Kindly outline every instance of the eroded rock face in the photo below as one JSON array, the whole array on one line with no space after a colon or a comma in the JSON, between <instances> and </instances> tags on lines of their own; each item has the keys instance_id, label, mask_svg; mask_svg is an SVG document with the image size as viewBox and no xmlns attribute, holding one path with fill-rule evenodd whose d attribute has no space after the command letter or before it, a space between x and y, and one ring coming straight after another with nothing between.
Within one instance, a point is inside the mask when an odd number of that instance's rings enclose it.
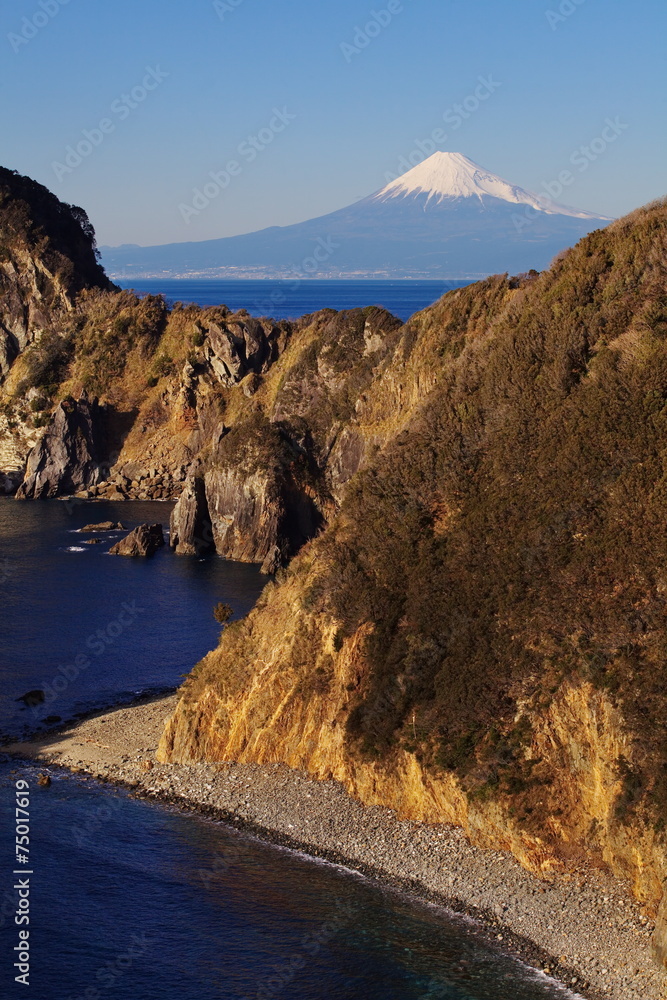
<instances>
[{"instance_id":1,"label":"eroded rock face","mask_svg":"<svg viewBox=\"0 0 667 1000\"><path fill-rule=\"evenodd\" d=\"M165 544L162 525L158 523L153 525L143 524L134 529L110 549L110 554L131 557L150 557Z\"/></svg>"},{"instance_id":2,"label":"eroded rock face","mask_svg":"<svg viewBox=\"0 0 667 1000\"><path fill-rule=\"evenodd\" d=\"M0 379L6 375L17 356L43 331L50 327L53 315L68 312L71 308L70 300L56 277L52 275L40 260L16 250L12 257L0 262L0 289L2 300L0 311Z\"/></svg>"},{"instance_id":3,"label":"eroded rock face","mask_svg":"<svg viewBox=\"0 0 667 1000\"><path fill-rule=\"evenodd\" d=\"M100 467L103 461L105 443L103 411L96 399L91 402L85 394L77 401L70 398L64 400L58 405L42 438L28 456L25 478L17 492L18 499L34 499L49 498L71 494L98 484L104 476Z\"/></svg>"},{"instance_id":4,"label":"eroded rock face","mask_svg":"<svg viewBox=\"0 0 667 1000\"><path fill-rule=\"evenodd\" d=\"M287 339L286 331L267 320L258 320L248 316L223 324L213 324L209 327L206 348L206 357L217 378L225 387L231 387L239 383L249 374L261 375L267 371L283 350Z\"/></svg>"},{"instance_id":5,"label":"eroded rock face","mask_svg":"<svg viewBox=\"0 0 667 1000\"><path fill-rule=\"evenodd\" d=\"M211 551L231 560L262 564L262 572L272 574L290 558L319 528L321 518L311 500L280 470L261 470L251 473L231 467L226 469L215 468L207 471L203 477L190 480L172 514L170 543L179 554L200 554Z\"/></svg>"},{"instance_id":6,"label":"eroded rock face","mask_svg":"<svg viewBox=\"0 0 667 1000\"><path fill-rule=\"evenodd\" d=\"M170 523L170 544L180 555L200 555L208 553L214 549L213 537L204 481L202 477L193 477L187 481L182 494L172 512Z\"/></svg>"}]
</instances>

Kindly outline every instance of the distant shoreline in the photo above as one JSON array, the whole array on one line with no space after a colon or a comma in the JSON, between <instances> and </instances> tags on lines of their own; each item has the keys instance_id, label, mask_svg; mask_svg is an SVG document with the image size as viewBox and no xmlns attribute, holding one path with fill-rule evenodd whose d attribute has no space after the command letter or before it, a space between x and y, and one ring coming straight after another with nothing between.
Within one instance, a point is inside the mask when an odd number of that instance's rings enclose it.
<instances>
[{"instance_id":1,"label":"distant shoreline","mask_svg":"<svg viewBox=\"0 0 667 1000\"><path fill-rule=\"evenodd\" d=\"M666 979L651 957L651 927L622 885L609 874L582 865L562 879L544 882L522 869L510 854L471 847L461 830L443 825L435 827L397 819L390 809L361 806L336 781L318 781L280 764L257 765L221 764L167 765L155 763L155 753L165 720L175 706L176 694L94 714L28 741L1 747L3 754L65 768L134 790L133 794L213 818L278 844L355 870L399 890L474 918L487 942L552 977L586 1000L660 1000ZM622 925L610 930L608 924L622 916Z\"/></svg>"}]
</instances>

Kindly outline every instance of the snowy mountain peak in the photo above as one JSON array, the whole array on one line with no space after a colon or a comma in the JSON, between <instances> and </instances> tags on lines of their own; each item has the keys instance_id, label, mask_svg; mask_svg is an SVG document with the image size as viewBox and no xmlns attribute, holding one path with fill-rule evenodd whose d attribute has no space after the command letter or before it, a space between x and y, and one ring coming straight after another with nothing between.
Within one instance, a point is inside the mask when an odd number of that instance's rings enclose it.
<instances>
[{"instance_id":1,"label":"snowy mountain peak","mask_svg":"<svg viewBox=\"0 0 667 1000\"><path fill-rule=\"evenodd\" d=\"M493 198L515 204L523 204L548 214L557 214L586 219L600 218L590 213L570 208L554 202L545 195L534 194L508 182L480 166L462 154L451 152L436 152L427 159L387 185L373 197L373 201L386 202L398 198L416 197L427 194L426 205L432 202L438 204L448 199L473 198Z\"/></svg>"}]
</instances>

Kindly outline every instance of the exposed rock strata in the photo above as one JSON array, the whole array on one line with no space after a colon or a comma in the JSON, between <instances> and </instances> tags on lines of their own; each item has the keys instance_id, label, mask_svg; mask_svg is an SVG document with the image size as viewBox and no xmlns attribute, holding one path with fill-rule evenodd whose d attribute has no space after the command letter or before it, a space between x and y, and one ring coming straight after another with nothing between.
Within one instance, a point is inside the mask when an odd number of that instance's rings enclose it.
<instances>
[{"instance_id":1,"label":"exposed rock strata","mask_svg":"<svg viewBox=\"0 0 667 1000\"><path fill-rule=\"evenodd\" d=\"M17 493L18 499L41 499L67 495L95 485L102 479L102 468L106 447L104 421L97 399L91 401L84 395L77 401L70 398L64 400L57 406L43 437L28 457L25 478Z\"/></svg>"}]
</instances>

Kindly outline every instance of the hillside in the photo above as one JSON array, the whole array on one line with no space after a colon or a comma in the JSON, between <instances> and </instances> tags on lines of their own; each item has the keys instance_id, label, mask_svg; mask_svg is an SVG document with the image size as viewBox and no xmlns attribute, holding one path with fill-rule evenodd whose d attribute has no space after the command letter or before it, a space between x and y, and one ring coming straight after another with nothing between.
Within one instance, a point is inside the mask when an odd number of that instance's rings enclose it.
<instances>
[{"instance_id":1,"label":"hillside","mask_svg":"<svg viewBox=\"0 0 667 1000\"><path fill-rule=\"evenodd\" d=\"M232 759L260 762L280 760L340 780L364 801L388 803L410 818L460 822L478 842L511 848L529 866L546 871L581 853L609 864L654 911L663 897L667 796L665 651L667 504L664 467L667 442L666 266L667 206L660 202L590 235L540 276L513 282L501 276L451 293L392 334L391 348L377 361L372 381L350 408L345 433L369 459L343 492L342 504L327 528L278 576L249 617L224 631L219 648L194 669L161 745L162 758L171 760Z\"/></svg>"}]
</instances>

